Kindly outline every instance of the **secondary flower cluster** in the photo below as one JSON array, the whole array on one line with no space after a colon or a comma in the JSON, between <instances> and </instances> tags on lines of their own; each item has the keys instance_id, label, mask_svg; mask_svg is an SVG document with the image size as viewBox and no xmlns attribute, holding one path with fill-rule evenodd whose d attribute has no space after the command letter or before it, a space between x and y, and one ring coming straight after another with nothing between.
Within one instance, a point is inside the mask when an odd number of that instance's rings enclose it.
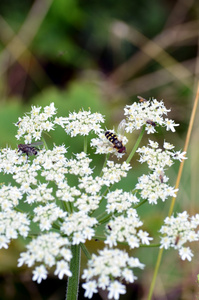
<instances>
[{"instance_id":1,"label":"secondary flower cluster","mask_svg":"<svg viewBox=\"0 0 199 300\"><path fill-rule=\"evenodd\" d=\"M188 259L187 260L191 261L193 254L190 248L191 247L184 247L183 245L188 242L192 242L197 241L199 240L199 232L198 230L196 231L199 225L199 213L194 216L190 217L186 211L182 212L184 213L179 213L178 212L177 217L172 216L169 218L168 216L164 221L165 225L161 226L160 232L163 236L161 238L161 248L163 248L167 249L172 248L177 249L182 260Z\"/></svg>"},{"instance_id":2,"label":"secondary flower cluster","mask_svg":"<svg viewBox=\"0 0 199 300\"><path fill-rule=\"evenodd\" d=\"M164 202L169 196L176 197L177 190L167 184L168 178L165 174L165 170L173 164L173 160L176 159L180 160L185 159L185 152L176 152L171 150L175 147L174 146L164 141L163 148L164 150L160 149L158 143L153 141L149 140L149 144L148 147L144 146L136 151L140 154L139 162L143 163L147 162L149 169L153 172L148 175L143 175L138 178L138 182L136 185L136 189L141 191L141 196L143 199L147 199L150 204L157 204L157 200L160 198Z\"/></svg>"},{"instance_id":3,"label":"secondary flower cluster","mask_svg":"<svg viewBox=\"0 0 199 300\"><path fill-rule=\"evenodd\" d=\"M106 210L108 214L111 213L120 213L125 212L131 208L132 206L132 204L136 204L139 203L139 199L134 195L130 192L125 192L121 189L116 189L115 191L109 192L106 196L107 201Z\"/></svg>"},{"instance_id":4,"label":"secondary flower cluster","mask_svg":"<svg viewBox=\"0 0 199 300\"><path fill-rule=\"evenodd\" d=\"M131 132L135 130L139 130L143 125L146 125L146 129L147 133L148 134L156 132L155 127L158 124L163 127L166 127L166 130L170 130L175 133L175 126L179 126L179 124L175 124L173 120L166 118L164 120L163 116L168 114L166 113L170 111L170 110L165 108L163 101L158 101L155 99L153 99L149 101L145 101L137 103L135 102L131 105L127 105L124 109L124 115L125 115L127 119L126 128L126 132Z\"/></svg>"},{"instance_id":5,"label":"secondary flower cluster","mask_svg":"<svg viewBox=\"0 0 199 300\"><path fill-rule=\"evenodd\" d=\"M17 212L13 210L9 210L5 209L7 210L5 211L0 212L0 249L3 248L7 249L9 244L10 243L12 239L17 239L19 234L20 235L24 237L24 238L27 237L30 229L29 227L30 225L30 221L25 213L23 213Z\"/></svg>"},{"instance_id":6,"label":"secondary flower cluster","mask_svg":"<svg viewBox=\"0 0 199 300\"><path fill-rule=\"evenodd\" d=\"M107 228L107 238L104 243L109 245L109 247L117 246L117 242L126 242L129 246L131 249L139 247L141 243L144 244L149 245L152 238L148 237L148 233L141 230L137 231L137 228L143 225L143 224L140 220L135 209L130 209L125 212L127 213L120 216L116 216L114 219L110 220L108 225Z\"/></svg>"},{"instance_id":7,"label":"secondary flower cluster","mask_svg":"<svg viewBox=\"0 0 199 300\"><path fill-rule=\"evenodd\" d=\"M46 279L48 274L47 268L52 268L50 267L56 266L55 275L58 275L59 279L62 279L64 275L69 276L73 276L69 268L69 263L72 257L71 251L67 248L71 245L70 244L67 238L61 237L59 233L52 232L39 236L31 241L27 246L28 251L21 253L20 257L18 261L18 265L19 267L25 264L29 267L31 267L35 264L41 263L38 265L33 272L33 280L39 283L44 279ZM59 257L59 261L57 261L57 257Z\"/></svg>"},{"instance_id":8,"label":"secondary flower cluster","mask_svg":"<svg viewBox=\"0 0 199 300\"><path fill-rule=\"evenodd\" d=\"M49 131L54 129L54 122L51 121L51 119L56 113L56 108L54 107L54 103L52 103L48 106L44 107L44 111L42 113L41 111L41 107L37 107L33 106L31 112L23 118L19 118L18 122L14 125L18 126L18 131L16 137L18 139L20 139L23 135L25 142L26 143L31 143L33 139L34 140L38 140L41 139L42 132L45 131Z\"/></svg>"},{"instance_id":9,"label":"secondary flower cluster","mask_svg":"<svg viewBox=\"0 0 199 300\"><path fill-rule=\"evenodd\" d=\"M75 112L69 114L69 117L65 118L65 117L56 118L54 123L58 124L65 129L66 133L72 136L73 137L79 134L84 136L89 134L92 130L93 131L98 134L102 131L100 124L100 123L104 123L104 117L99 113L93 113L92 115L91 111L84 111L84 110L77 113Z\"/></svg>"},{"instance_id":10,"label":"secondary flower cluster","mask_svg":"<svg viewBox=\"0 0 199 300\"><path fill-rule=\"evenodd\" d=\"M88 264L88 269L85 269L83 273L82 278L86 280L86 283L83 284L83 288L85 289L85 297L92 298L93 294L98 292L97 288L101 288L103 290L107 289L109 293L108 294L108 298L119 299L120 294L125 294L126 290L125 285L118 281L118 278L123 278L127 282L133 283L137 278L134 274L132 268L138 268L143 269L144 265L139 262L138 258L129 257L126 252L118 249L106 249L101 250L98 255L93 254L91 259Z\"/></svg>"},{"instance_id":11,"label":"secondary flower cluster","mask_svg":"<svg viewBox=\"0 0 199 300\"><path fill-rule=\"evenodd\" d=\"M68 218L66 218L61 227L61 232L65 233L67 236L71 236L73 245L83 243L85 243L87 239L90 241L95 234L95 230L92 228L98 223L97 221L94 217L90 217L84 212L78 211L80 212L75 212L71 214Z\"/></svg>"}]
</instances>

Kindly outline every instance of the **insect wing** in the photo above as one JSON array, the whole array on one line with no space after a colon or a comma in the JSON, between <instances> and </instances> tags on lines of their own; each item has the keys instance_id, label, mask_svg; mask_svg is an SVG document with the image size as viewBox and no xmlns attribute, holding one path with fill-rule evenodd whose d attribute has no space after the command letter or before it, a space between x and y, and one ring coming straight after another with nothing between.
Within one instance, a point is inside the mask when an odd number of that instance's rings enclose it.
<instances>
[{"instance_id":1,"label":"insect wing","mask_svg":"<svg viewBox=\"0 0 199 300\"><path fill-rule=\"evenodd\" d=\"M126 120L124 119L119 123L118 127L118 131L117 129L118 134L124 136L126 124Z\"/></svg>"},{"instance_id":2,"label":"insect wing","mask_svg":"<svg viewBox=\"0 0 199 300\"><path fill-rule=\"evenodd\" d=\"M35 142L27 145L32 146L34 147L35 146L43 145L43 142L39 141L41 142Z\"/></svg>"},{"instance_id":3,"label":"insect wing","mask_svg":"<svg viewBox=\"0 0 199 300\"><path fill-rule=\"evenodd\" d=\"M145 102L146 102L148 101L144 98L140 96L137 96L137 98L138 98L140 103Z\"/></svg>"}]
</instances>

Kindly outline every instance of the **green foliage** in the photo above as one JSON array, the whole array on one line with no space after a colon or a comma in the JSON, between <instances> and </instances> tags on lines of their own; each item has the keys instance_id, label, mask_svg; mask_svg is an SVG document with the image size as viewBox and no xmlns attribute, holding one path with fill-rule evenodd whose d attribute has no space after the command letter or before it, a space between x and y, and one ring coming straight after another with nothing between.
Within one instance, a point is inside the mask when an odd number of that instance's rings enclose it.
<instances>
[{"instance_id":1,"label":"green foliage","mask_svg":"<svg viewBox=\"0 0 199 300\"><path fill-rule=\"evenodd\" d=\"M11 102L5 103L1 105L0 114L0 133L1 131L0 145L1 149L7 145L9 146L16 147L17 140L14 140L14 136L16 133L16 128L13 123L17 123L18 117L24 113L24 108L20 102L13 101Z\"/></svg>"}]
</instances>

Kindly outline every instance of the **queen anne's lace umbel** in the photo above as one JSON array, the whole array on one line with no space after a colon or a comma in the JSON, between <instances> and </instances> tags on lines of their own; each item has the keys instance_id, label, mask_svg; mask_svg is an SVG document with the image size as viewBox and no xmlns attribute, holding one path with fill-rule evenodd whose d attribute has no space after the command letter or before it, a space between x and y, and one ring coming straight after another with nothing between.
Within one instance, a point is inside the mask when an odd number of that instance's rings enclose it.
<instances>
[{"instance_id":1,"label":"queen anne's lace umbel","mask_svg":"<svg viewBox=\"0 0 199 300\"><path fill-rule=\"evenodd\" d=\"M95 154L93 159L85 152L76 153L74 148L72 157L68 157L68 151L65 145L54 145L52 149L40 148L35 156L30 157L18 151L9 148L1 149L0 156L0 171L13 177L14 185L3 183L0 188L0 248L8 248L12 239L16 239L20 236L26 238L30 235L32 239L26 246L26 251L22 252L18 261L18 266L25 264L33 269L33 279L39 283L46 278L51 267L54 271L54 275L61 279L65 276L72 276L70 265L72 255L71 246L83 244L88 240L102 239L105 248L92 255L87 267L83 272L85 297L91 298L100 289L107 290L109 298L119 299L120 295L126 292L124 281L132 283L137 279L134 269L138 268L143 269L145 265L136 258L131 256L124 250L117 249L118 245L122 243L132 249L149 245L152 239L146 230L141 229L143 224L136 209L144 199L150 204L157 204L160 200L165 202L168 197L176 195L177 190L168 184L167 169L177 160L181 161L186 158L184 152L174 150L174 146L165 141L162 150L157 143L150 139L148 145L138 149L137 152L140 156L139 163L147 163L150 173L139 177L136 185L129 192L115 185L127 177L132 167L128 162L113 161L110 156L98 174L94 167L99 154L110 154L120 158L126 153L119 153L117 148L105 136L106 128L103 128L104 118L100 113L93 113L89 110L70 113L68 117L56 117L57 111L53 102L49 105L43 108L33 106L31 112L27 114L15 124L18 128L16 139L24 139L23 143L28 144L41 139L43 132L55 130L57 126L61 126L67 134L73 137L78 135L87 136L91 133L96 135L90 142L90 146L95 148ZM122 122L123 132L118 133L114 130L110 130L124 146L129 142L125 134L142 127L149 133L155 133L157 126L164 126L168 130L175 131L176 123L168 118L164 118L169 110L165 108L163 101L153 100L141 103L135 103L124 108L124 114L126 119ZM198 234L196 230L199 220L198 215L189 218L185 211L177 217L166 218L161 230L161 247L168 248L172 247L178 250L181 258L191 260L193 255L189 247L184 247L185 242L198 241ZM32 224L37 225L40 233L32 235ZM19 212L22 203L26 204L26 212ZM101 235L98 233L101 225ZM99 212L103 205L103 211Z\"/></svg>"}]
</instances>

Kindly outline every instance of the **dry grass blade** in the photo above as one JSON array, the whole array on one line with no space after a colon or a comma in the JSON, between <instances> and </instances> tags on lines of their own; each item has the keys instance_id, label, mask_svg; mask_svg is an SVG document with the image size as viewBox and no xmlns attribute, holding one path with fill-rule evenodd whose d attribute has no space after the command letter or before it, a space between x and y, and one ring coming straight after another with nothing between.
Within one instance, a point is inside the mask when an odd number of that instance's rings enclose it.
<instances>
[{"instance_id":1,"label":"dry grass blade","mask_svg":"<svg viewBox=\"0 0 199 300\"><path fill-rule=\"evenodd\" d=\"M4 74L7 70L14 62L18 60L23 53L28 51L29 46L37 32L50 7L53 0L43 1L37 0L33 5L31 9L18 34L14 35L9 27L9 30L7 25L5 27L6 23L1 17L1 25L4 25L3 27L1 26L1 36L3 33L2 29L6 27L7 32L12 39L1 53L0 58L0 75ZM9 62L7 61L8 53L10 53L12 57L9 57Z\"/></svg>"},{"instance_id":2,"label":"dry grass blade","mask_svg":"<svg viewBox=\"0 0 199 300\"><path fill-rule=\"evenodd\" d=\"M141 50L133 56L127 61L114 71L109 78L109 82L113 82L118 86L135 74L141 70L151 59L151 58L158 62L166 69L170 72L170 67L173 65L178 66L172 76L177 78L181 81L186 85L188 84L187 81L179 77L182 72L184 73L184 79L193 75L187 68L182 65L167 53L165 49L172 45L174 45L177 43L185 43L186 41L190 41L190 39L196 39L198 32L198 21L193 21L185 24L175 26L171 28L167 29L157 36L152 40L149 39L134 28L127 25L123 22L117 22L113 23L111 31L118 37L121 39L125 39L129 40L132 44L138 47Z\"/></svg>"}]
</instances>

